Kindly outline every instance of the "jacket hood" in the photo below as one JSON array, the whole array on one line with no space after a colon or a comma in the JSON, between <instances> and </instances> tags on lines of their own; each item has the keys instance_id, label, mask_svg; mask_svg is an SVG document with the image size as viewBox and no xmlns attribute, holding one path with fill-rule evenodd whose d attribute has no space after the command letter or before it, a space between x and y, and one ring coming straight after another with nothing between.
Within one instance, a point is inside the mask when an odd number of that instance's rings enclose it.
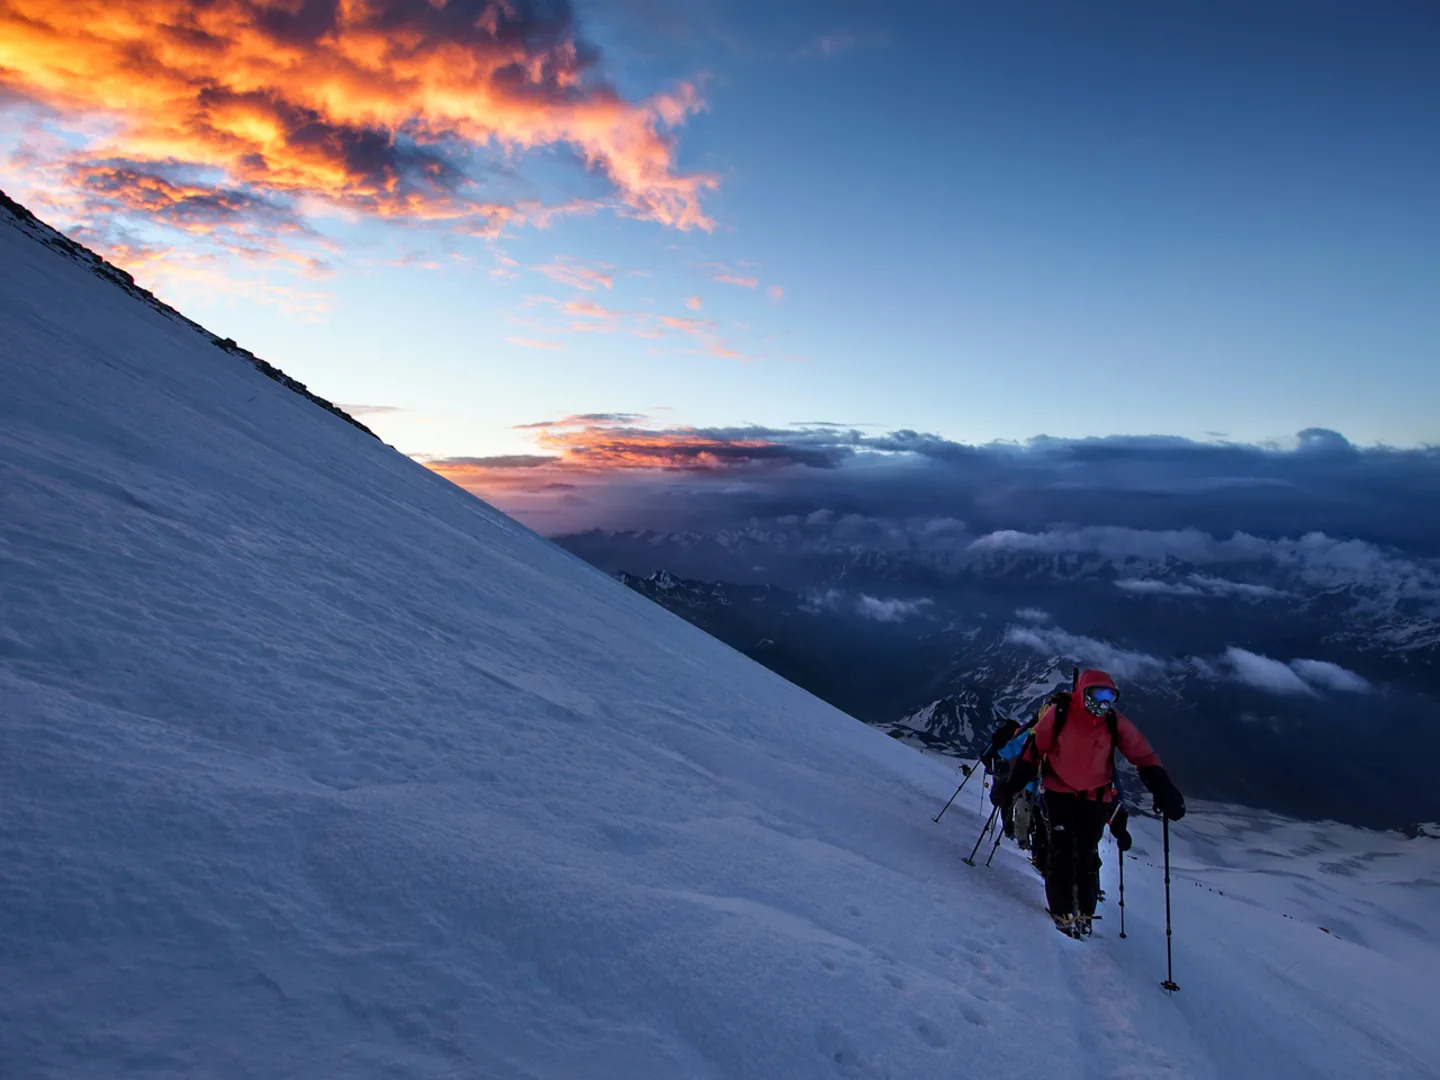
<instances>
[{"instance_id":1,"label":"jacket hood","mask_svg":"<svg viewBox=\"0 0 1440 1080\"><path fill-rule=\"evenodd\" d=\"M1108 673L1097 669L1085 669L1080 674L1074 691L1076 698L1083 698L1084 691L1091 687L1109 687L1118 690L1114 681Z\"/></svg>"}]
</instances>

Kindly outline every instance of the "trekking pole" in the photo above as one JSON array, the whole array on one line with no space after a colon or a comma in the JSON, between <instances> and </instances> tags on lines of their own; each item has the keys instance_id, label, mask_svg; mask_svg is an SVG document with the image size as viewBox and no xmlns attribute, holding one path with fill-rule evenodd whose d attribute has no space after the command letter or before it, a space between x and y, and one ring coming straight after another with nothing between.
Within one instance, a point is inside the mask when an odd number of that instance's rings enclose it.
<instances>
[{"instance_id":1,"label":"trekking pole","mask_svg":"<svg viewBox=\"0 0 1440 1080\"><path fill-rule=\"evenodd\" d=\"M1174 992L1180 989L1173 979L1173 971L1171 941L1172 934L1170 900L1170 873L1169 818L1162 814L1162 830L1163 838L1166 923L1167 978L1161 985L1166 991Z\"/></svg>"},{"instance_id":2,"label":"trekking pole","mask_svg":"<svg viewBox=\"0 0 1440 1080\"><path fill-rule=\"evenodd\" d=\"M995 840L986 863L986 867L990 866L996 851L999 847L1004 834L1002 830L996 830Z\"/></svg>"},{"instance_id":3,"label":"trekking pole","mask_svg":"<svg viewBox=\"0 0 1440 1080\"><path fill-rule=\"evenodd\" d=\"M999 807L995 807L992 811L990 816L986 823L969 856L962 861L968 865L973 867L975 865L974 858L976 852L993 825L995 818L999 811Z\"/></svg>"},{"instance_id":4,"label":"trekking pole","mask_svg":"<svg viewBox=\"0 0 1440 1080\"><path fill-rule=\"evenodd\" d=\"M969 767L962 765L961 767L965 772L964 778L950 799L932 821L937 823L958 795L975 771L975 767Z\"/></svg>"},{"instance_id":5,"label":"trekking pole","mask_svg":"<svg viewBox=\"0 0 1440 1080\"><path fill-rule=\"evenodd\" d=\"M1119 860L1119 910L1120 930L1119 935L1122 940L1127 937L1125 926L1124 871L1125 853L1119 847L1117 842L1117 852Z\"/></svg>"}]
</instances>

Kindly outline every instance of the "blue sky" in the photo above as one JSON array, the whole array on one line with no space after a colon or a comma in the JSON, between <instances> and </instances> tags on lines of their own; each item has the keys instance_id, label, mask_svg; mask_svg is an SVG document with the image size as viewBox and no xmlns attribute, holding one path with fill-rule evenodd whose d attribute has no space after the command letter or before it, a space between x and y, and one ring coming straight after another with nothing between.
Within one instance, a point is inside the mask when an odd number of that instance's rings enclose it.
<instances>
[{"instance_id":1,"label":"blue sky","mask_svg":"<svg viewBox=\"0 0 1440 1080\"><path fill-rule=\"evenodd\" d=\"M111 179L68 202L56 171L125 120L125 108L53 93L39 73L13 78L4 186L113 254L145 251L136 273L208 327L235 338L336 402L386 408L363 416L382 437L415 456L445 458L548 453L524 425L578 414L627 413L626 430L780 428L825 420L877 434L906 428L960 442L1152 434L1287 445L1302 428L1334 428L1359 445L1440 443L1440 127L1440 16L1432 4L1086 5L943 4L600 2L578 4L559 38L591 43L600 57L587 74L632 104L692 83L698 103L676 122L667 176L714 175L715 186L694 195L711 228L681 228L616 197L618 171L585 163L586 143L558 136L500 154L460 135L451 141L494 199L586 207L476 237L432 218L373 212L374 199L324 202L322 189L270 189L206 158L189 180L254 199L226 216L281 204L287 225L217 250L213 233L159 234L143 216L146 203ZM303 266L272 255L282 247L318 260ZM522 4L522 29L545 22ZM180 0L148 0L171 13Z\"/></svg>"}]
</instances>

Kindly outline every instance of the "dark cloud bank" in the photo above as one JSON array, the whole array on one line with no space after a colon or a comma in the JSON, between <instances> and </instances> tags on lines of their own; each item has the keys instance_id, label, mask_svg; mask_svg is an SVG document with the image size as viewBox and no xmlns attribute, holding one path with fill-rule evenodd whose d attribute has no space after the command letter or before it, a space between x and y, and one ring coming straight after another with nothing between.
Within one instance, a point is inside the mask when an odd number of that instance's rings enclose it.
<instances>
[{"instance_id":1,"label":"dark cloud bank","mask_svg":"<svg viewBox=\"0 0 1440 1080\"><path fill-rule=\"evenodd\" d=\"M590 527L712 531L754 520L800 517L827 510L838 520L853 517L913 523L955 518L974 536L1002 530L1045 531L1060 527L1106 526L1142 530L1197 530L1221 538L1240 532L1262 537L1297 537L1316 532L1400 548L1420 557L1440 556L1440 448L1360 448L1332 430L1308 429L1288 448L1232 443L1201 443L1174 437L1117 437L1070 440L1041 437L1022 444L966 445L909 430L880 435L815 427L798 430L746 428L708 430L694 469L684 469L687 446L672 446L667 462L677 473L666 483L614 472L581 504L572 503L563 520L535 522L552 534ZM614 441L633 433L609 430L602 437ZM734 446L732 455L717 454L716 445Z\"/></svg>"}]
</instances>

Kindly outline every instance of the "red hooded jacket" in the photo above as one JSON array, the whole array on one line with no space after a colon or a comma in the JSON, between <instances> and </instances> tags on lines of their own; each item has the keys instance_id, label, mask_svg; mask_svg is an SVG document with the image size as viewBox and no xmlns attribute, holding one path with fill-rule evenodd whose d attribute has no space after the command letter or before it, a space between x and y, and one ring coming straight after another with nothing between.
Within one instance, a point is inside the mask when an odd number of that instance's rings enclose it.
<instances>
[{"instance_id":1,"label":"red hooded jacket","mask_svg":"<svg viewBox=\"0 0 1440 1080\"><path fill-rule=\"evenodd\" d=\"M1114 778L1113 747L1108 724L1104 716L1096 716L1083 706L1085 688L1098 686L1115 687L1112 677L1102 671L1090 669L1081 672L1057 743L1055 736L1056 709L1053 705L1045 710L1036 726L1034 738L1025 752L1024 758L1038 766L1044 789L1059 793L1092 793L1104 790L1103 800L1112 801L1115 793L1108 789ZM1116 711L1117 747L1134 766L1141 768L1160 764L1158 756L1138 729L1127 717Z\"/></svg>"}]
</instances>

